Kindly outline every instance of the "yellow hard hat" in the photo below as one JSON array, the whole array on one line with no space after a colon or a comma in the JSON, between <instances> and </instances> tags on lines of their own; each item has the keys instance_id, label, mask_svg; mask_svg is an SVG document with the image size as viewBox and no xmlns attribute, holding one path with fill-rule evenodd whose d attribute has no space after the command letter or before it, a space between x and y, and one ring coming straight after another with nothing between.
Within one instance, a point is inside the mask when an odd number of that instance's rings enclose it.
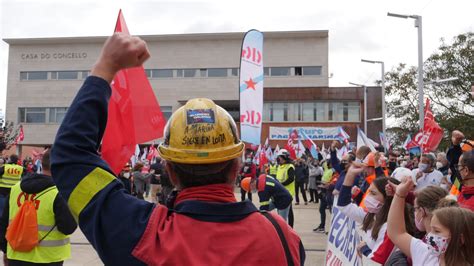
<instances>
[{"instance_id":1,"label":"yellow hard hat","mask_svg":"<svg viewBox=\"0 0 474 266\"><path fill-rule=\"evenodd\" d=\"M209 164L227 161L241 156L245 146L238 136L236 124L230 114L221 107L215 104L212 100L204 98L197 98L190 100L183 106L178 109L170 118L165 128L164 133L165 140L158 148L161 157L166 160L178 163L191 164Z\"/></svg>"}]
</instances>

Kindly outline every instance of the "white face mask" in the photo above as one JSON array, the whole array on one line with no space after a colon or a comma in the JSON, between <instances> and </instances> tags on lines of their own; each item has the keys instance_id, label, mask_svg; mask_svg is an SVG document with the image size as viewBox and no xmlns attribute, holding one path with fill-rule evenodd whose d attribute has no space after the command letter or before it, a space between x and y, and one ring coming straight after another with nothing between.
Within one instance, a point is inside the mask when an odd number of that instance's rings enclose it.
<instances>
[{"instance_id":1,"label":"white face mask","mask_svg":"<svg viewBox=\"0 0 474 266\"><path fill-rule=\"evenodd\" d=\"M419 171L421 172L425 172L428 168L428 164L423 163L419 163L418 166Z\"/></svg>"},{"instance_id":2,"label":"white face mask","mask_svg":"<svg viewBox=\"0 0 474 266\"><path fill-rule=\"evenodd\" d=\"M443 164L440 162L436 162L436 168L439 169L443 167Z\"/></svg>"},{"instance_id":3,"label":"white face mask","mask_svg":"<svg viewBox=\"0 0 474 266\"><path fill-rule=\"evenodd\" d=\"M432 233L430 233L432 232L428 233L426 237L426 241L428 245L428 249L432 252L438 255L438 256L446 252L448 245L449 241L447 237L440 236Z\"/></svg>"},{"instance_id":4,"label":"white face mask","mask_svg":"<svg viewBox=\"0 0 474 266\"><path fill-rule=\"evenodd\" d=\"M127 172L123 174L123 177L127 178L127 180L130 176L130 174L131 173Z\"/></svg>"}]
</instances>

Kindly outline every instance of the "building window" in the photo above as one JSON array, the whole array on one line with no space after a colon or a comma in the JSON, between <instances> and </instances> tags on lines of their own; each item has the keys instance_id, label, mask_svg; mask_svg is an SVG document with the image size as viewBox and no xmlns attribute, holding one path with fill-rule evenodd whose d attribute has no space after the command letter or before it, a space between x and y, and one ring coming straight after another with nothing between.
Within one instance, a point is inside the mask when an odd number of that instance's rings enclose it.
<instances>
[{"instance_id":1,"label":"building window","mask_svg":"<svg viewBox=\"0 0 474 266\"><path fill-rule=\"evenodd\" d=\"M200 77L207 77L208 75L208 70L206 69L200 69Z\"/></svg>"},{"instance_id":2,"label":"building window","mask_svg":"<svg viewBox=\"0 0 474 266\"><path fill-rule=\"evenodd\" d=\"M234 76L238 76L239 74L239 69L237 68L232 68L231 71L231 75Z\"/></svg>"},{"instance_id":3,"label":"building window","mask_svg":"<svg viewBox=\"0 0 474 266\"><path fill-rule=\"evenodd\" d=\"M151 70L150 69L146 69L145 72L145 73L147 77L147 78L151 78L152 77L151 72Z\"/></svg>"},{"instance_id":4,"label":"building window","mask_svg":"<svg viewBox=\"0 0 474 266\"><path fill-rule=\"evenodd\" d=\"M46 123L46 109L48 108L19 108L19 123Z\"/></svg>"},{"instance_id":5,"label":"building window","mask_svg":"<svg viewBox=\"0 0 474 266\"><path fill-rule=\"evenodd\" d=\"M288 121L288 104L286 103L277 103L275 102L271 104L270 109L270 121L279 122Z\"/></svg>"},{"instance_id":6,"label":"building window","mask_svg":"<svg viewBox=\"0 0 474 266\"><path fill-rule=\"evenodd\" d=\"M324 102L316 102L315 105L316 110L315 111L315 120L313 121L327 121L327 109L328 103Z\"/></svg>"},{"instance_id":7,"label":"building window","mask_svg":"<svg viewBox=\"0 0 474 266\"><path fill-rule=\"evenodd\" d=\"M290 74L290 68L288 67L272 67L270 70L270 75L273 76L289 76Z\"/></svg>"},{"instance_id":8,"label":"building window","mask_svg":"<svg viewBox=\"0 0 474 266\"><path fill-rule=\"evenodd\" d=\"M268 67L264 67L264 76L269 76L270 74L269 75L270 71L269 69L271 68Z\"/></svg>"},{"instance_id":9,"label":"building window","mask_svg":"<svg viewBox=\"0 0 474 266\"><path fill-rule=\"evenodd\" d=\"M172 78L173 76L173 70L171 69L155 69L151 70L151 77L154 78Z\"/></svg>"},{"instance_id":10,"label":"building window","mask_svg":"<svg viewBox=\"0 0 474 266\"><path fill-rule=\"evenodd\" d=\"M226 69L228 68L211 68L209 69L208 70L208 77L227 77L228 70Z\"/></svg>"},{"instance_id":11,"label":"building window","mask_svg":"<svg viewBox=\"0 0 474 266\"><path fill-rule=\"evenodd\" d=\"M167 120L171 117L172 113L172 106L160 106L161 110L163 115L166 119Z\"/></svg>"},{"instance_id":12,"label":"building window","mask_svg":"<svg viewBox=\"0 0 474 266\"><path fill-rule=\"evenodd\" d=\"M347 108L348 118L348 120L346 121L353 122L359 122L360 120L360 103L358 102L349 102L344 104L348 104L344 107Z\"/></svg>"},{"instance_id":13,"label":"building window","mask_svg":"<svg viewBox=\"0 0 474 266\"><path fill-rule=\"evenodd\" d=\"M302 121L317 121L316 118L316 107L315 103L311 102L307 102L309 103L302 103Z\"/></svg>"},{"instance_id":14,"label":"building window","mask_svg":"<svg viewBox=\"0 0 474 266\"><path fill-rule=\"evenodd\" d=\"M302 74L302 67L295 67L295 76L301 76Z\"/></svg>"},{"instance_id":15,"label":"building window","mask_svg":"<svg viewBox=\"0 0 474 266\"><path fill-rule=\"evenodd\" d=\"M82 79L86 79L90 74L90 71L82 71Z\"/></svg>"},{"instance_id":16,"label":"building window","mask_svg":"<svg viewBox=\"0 0 474 266\"><path fill-rule=\"evenodd\" d=\"M49 108L49 123L55 123L60 124L64 118L67 112L68 108L64 107L56 107L54 108Z\"/></svg>"},{"instance_id":17,"label":"building window","mask_svg":"<svg viewBox=\"0 0 474 266\"><path fill-rule=\"evenodd\" d=\"M196 69L178 69L177 72L177 77L195 77L196 75Z\"/></svg>"},{"instance_id":18,"label":"building window","mask_svg":"<svg viewBox=\"0 0 474 266\"><path fill-rule=\"evenodd\" d=\"M48 72L46 71L30 71L28 72L20 72L20 80L47 80L48 78Z\"/></svg>"},{"instance_id":19,"label":"building window","mask_svg":"<svg viewBox=\"0 0 474 266\"><path fill-rule=\"evenodd\" d=\"M303 74L304 76L313 75L321 75L321 71L322 67L320 66L306 66L304 67L303 68Z\"/></svg>"},{"instance_id":20,"label":"building window","mask_svg":"<svg viewBox=\"0 0 474 266\"><path fill-rule=\"evenodd\" d=\"M58 75L57 76L58 80L71 80L78 79L78 72L76 71L58 71Z\"/></svg>"}]
</instances>

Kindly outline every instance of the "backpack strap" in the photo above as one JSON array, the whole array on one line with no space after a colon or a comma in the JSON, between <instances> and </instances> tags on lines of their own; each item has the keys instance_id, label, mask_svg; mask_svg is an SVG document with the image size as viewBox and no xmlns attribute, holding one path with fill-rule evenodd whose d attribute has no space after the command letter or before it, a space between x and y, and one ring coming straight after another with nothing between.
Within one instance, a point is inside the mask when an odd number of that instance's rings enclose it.
<instances>
[{"instance_id":1,"label":"backpack strap","mask_svg":"<svg viewBox=\"0 0 474 266\"><path fill-rule=\"evenodd\" d=\"M53 186L49 188L44 191L40 194L34 198L35 200L47 193L57 188L55 187L57 186ZM47 234L42 237L38 242L38 244L42 242L56 227L58 225L55 223L53 227L47 232Z\"/></svg>"},{"instance_id":2,"label":"backpack strap","mask_svg":"<svg viewBox=\"0 0 474 266\"><path fill-rule=\"evenodd\" d=\"M280 240L285 252L285 256L287 261L287 265L290 266L294 266L293 258L289 249L288 243L280 226L276 220L275 220L271 214L266 211L260 211L260 213L270 221L276 230L278 234Z\"/></svg>"}]
</instances>

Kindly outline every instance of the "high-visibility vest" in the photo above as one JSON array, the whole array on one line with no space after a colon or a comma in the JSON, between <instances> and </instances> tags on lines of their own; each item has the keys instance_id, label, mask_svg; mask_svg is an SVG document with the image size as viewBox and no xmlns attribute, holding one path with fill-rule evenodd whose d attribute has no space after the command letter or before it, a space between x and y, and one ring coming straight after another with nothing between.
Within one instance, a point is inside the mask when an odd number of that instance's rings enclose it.
<instances>
[{"instance_id":1,"label":"high-visibility vest","mask_svg":"<svg viewBox=\"0 0 474 266\"><path fill-rule=\"evenodd\" d=\"M288 169L293 168L293 171L295 168L293 164L285 164L283 165L279 165L278 167L276 176L278 181L281 183L285 182L288 178ZM290 193L293 197L295 194L295 181L294 181L284 187L290 192Z\"/></svg>"},{"instance_id":2,"label":"high-visibility vest","mask_svg":"<svg viewBox=\"0 0 474 266\"><path fill-rule=\"evenodd\" d=\"M69 236L62 234L55 225L54 207L54 202L58 192L57 187L50 187L36 194L27 194L22 191L20 187L20 182L11 188L9 204L9 219L13 220L25 198L33 199L37 211L38 237L39 244L29 252L22 252L14 251L9 244L7 247L7 255L8 259L16 260L35 263L50 263L63 261L71 257L71 252L70 241Z\"/></svg>"},{"instance_id":3,"label":"high-visibility vest","mask_svg":"<svg viewBox=\"0 0 474 266\"><path fill-rule=\"evenodd\" d=\"M275 165L270 165L270 167L269 174L273 176L276 176L278 167L275 163Z\"/></svg>"},{"instance_id":4,"label":"high-visibility vest","mask_svg":"<svg viewBox=\"0 0 474 266\"><path fill-rule=\"evenodd\" d=\"M5 164L4 167L4 173L2 177L0 177L0 187L3 187L10 188L21 180L21 178L23 171L23 167L15 164Z\"/></svg>"}]
</instances>

